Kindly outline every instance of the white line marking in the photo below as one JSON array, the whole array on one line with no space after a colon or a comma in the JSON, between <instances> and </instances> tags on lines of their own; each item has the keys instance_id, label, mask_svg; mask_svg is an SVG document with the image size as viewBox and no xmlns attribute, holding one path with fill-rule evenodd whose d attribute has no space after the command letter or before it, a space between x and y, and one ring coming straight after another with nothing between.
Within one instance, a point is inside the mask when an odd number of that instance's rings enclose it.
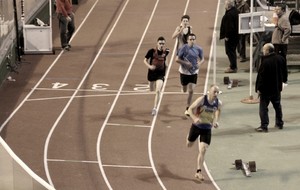
<instances>
[{"instance_id":1,"label":"white line marking","mask_svg":"<svg viewBox=\"0 0 300 190\"><path fill-rule=\"evenodd\" d=\"M29 174L33 179L32 182L35 180L38 181L33 183L39 183L47 189L50 190L55 190L54 188L43 179L34 172L18 157L8 145L0 136L0 146L4 146L3 147L7 153L8 154L12 157L13 157L15 162L16 162L21 166L23 170ZM4 178L4 181L8 181L9 175L6 176L8 177L2 177L3 176L5 175L7 171L6 170L3 166L6 162L2 163L1 164L1 169L3 169L5 170L1 170L1 181L2 182ZM5 188L6 189L11 189L8 187L6 188L2 186L6 186L1 183L0 186L1 189ZM10 167L7 168L14 167L15 164L11 163L10 163ZM2 155L1 154L1 159L2 161L2 157L7 157ZM18 166L18 170L20 170L19 168ZM17 170L16 173L18 173ZM13 171L12 173L14 173ZM23 175L25 175L24 173ZM16 179L15 181L17 181ZM22 172L23 174L23 171Z\"/></svg>"},{"instance_id":2,"label":"white line marking","mask_svg":"<svg viewBox=\"0 0 300 190\"><path fill-rule=\"evenodd\" d=\"M112 188L106 176L106 174L103 167L100 152L101 152L100 150L101 138L106 124L111 114L116 102L118 98L118 94L119 94L123 87L128 74L128 70L127 73L124 80L123 79L122 85L121 85L116 97L115 98L113 103L102 126L98 135L97 142L96 150L97 154L97 158L100 171L108 188L111 190L112 190ZM105 40L98 53L98 55L101 53L108 40L121 17L121 16L123 13L129 2L129 0L127 0L124 5L119 15L110 32ZM129 69L128 69L129 71L132 66L132 63L131 62Z\"/></svg>"},{"instance_id":3,"label":"white line marking","mask_svg":"<svg viewBox=\"0 0 300 190\"><path fill-rule=\"evenodd\" d=\"M128 68L127 72L119 89L119 91L114 100L114 101L102 126L100 132L98 136L97 147L97 155L99 163L99 166L102 173L105 177L105 172L103 168L100 152L101 152L101 138L103 134L103 132L106 126L106 124L114 108L119 97L127 79L132 67L137 55L143 40L145 37L147 31L151 22L157 7L159 0L156 0L156 3L154 7L151 15L148 22L141 39L139 43L133 58ZM151 155L149 156L152 168L153 171L156 177L156 178L163 189L166 189L159 176L154 165L152 157L151 150L148 150ZM105 181L110 189L112 189L112 188L108 182L107 178L105 178ZM151 148L151 143L150 144L149 148ZM151 141L150 139L148 142L152 142ZM128 3L128 2L129 1L125 2Z\"/></svg>"},{"instance_id":4,"label":"white line marking","mask_svg":"<svg viewBox=\"0 0 300 190\"><path fill-rule=\"evenodd\" d=\"M80 90L72 89L61 89L45 88L37 88L34 90L39 91L70 91L87 92L102 92L100 93L107 92L113 92L117 93L119 91L117 90L101 90L85 89L78 89ZM155 92L145 91L129 90L122 90L122 93L130 93L137 94L141 93L142 94L155 94ZM164 94L188 94L180 91L172 91L166 92L165 90ZM201 92L194 92L194 94L204 94Z\"/></svg>"},{"instance_id":5,"label":"white line marking","mask_svg":"<svg viewBox=\"0 0 300 190\"><path fill-rule=\"evenodd\" d=\"M40 90L43 88L37 88L56 64L63 52L62 50L60 53L47 70L41 78L32 89L19 105L17 107L10 115L2 124L0 128L0 133L3 129L16 113L24 104L29 98L35 90ZM49 140L48 139L45 145L44 156L44 163L44 164L47 169L45 169L48 180L51 185L54 186L52 180L51 180L48 168L47 160L52 160L50 159L45 159L48 156L45 156L48 149ZM96 0L96 1L74 34L73 39L77 33L85 22L86 20L89 16L91 12L95 7L99 0ZM149 136L149 142L148 140L149 148L148 147L150 153L151 151L151 155L148 156L151 157L152 162L153 162L151 149L151 143L150 139L152 138L153 128L155 127L151 127L151 132ZM213 179L207 168L206 164L205 163L205 168L208 175L214 185L218 190L220 189ZM218 1L218 9L216 13L215 27L216 29L217 16L218 16L220 1ZM98 145L97 148L97 153L99 149L98 157L100 157L100 145ZM189 3L189 0L187 0L185 11L186 12L187 7ZM166 189L165 188L160 179L158 180L164 189ZM74 94L76 94L81 89L76 89ZM98 161L99 166L106 166L108 165L103 165ZM153 125L154 124L156 120L156 116L155 116L153 121ZM168 93L162 93L162 98L164 94L171 94L172 92ZM50 134L52 134L54 130L55 127L51 130ZM72 96L72 98L69 102L75 98L76 96ZM156 171L155 174L158 179L159 177ZM173 61L170 61L170 67ZM152 169L155 163L152 163ZM58 122L56 122L54 126L55 126L56 126ZM100 91L98 90L90 90L93 91ZM104 133L100 131L99 135L100 134ZM125 5L126 6L129 0L128 0ZM101 49L99 52L103 49L103 45ZM66 109L63 109L65 110L61 113L64 113ZM103 172L104 176L105 176L104 170ZM112 189L110 185L109 184L110 189ZM30 101L35 100L34 98ZM158 104L160 105L161 100ZM60 120L61 117L57 118ZM157 0L157 4L158 2L160 0ZM110 35L106 38L108 39ZM106 40L104 44L108 41ZM170 68L169 70L168 68L168 74L169 72ZM211 58L209 61L210 66L210 62ZM69 103L66 105L69 106ZM174 94L176 93L178 92L174 92ZM97 58L99 55L98 53ZM107 180L106 176L105 179ZM120 93L117 94L120 95ZM104 169L99 169L102 170ZM107 183L108 185L108 180Z\"/></svg>"},{"instance_id":6,"label":"white line marking","mask_svg":"<svg viewBox=\"0 0 300 190\"><path fill-rule=\"evenodd\" d=\"M68 102L56 120L51 129L47 137L44 148L44 162L45 172L48 180L50 184L54 185L51 179L51 177L49 171L47 159L48 155L48 149L50 140L53 133L56 127L61 119L73 100L79 89L82 85L87 77L94 64L94 61L90 66L86 72L86 73L82 79L76 90L73 94ZM99 0L96 0L95 2L78 28L71 39L71 42L73 38L74 38L85 22L93 10L96 6ZM60 57L62 55L63 51L62 51L59 56L52 65L54 66L54 65ZM38 84L40 84L45 77L47 73L45 73L45 74L39 82ZM49 73L51 67L47 70ZM99 55L99 53L96 58L96 60Z\"/></svg>"},{"instance_id":7,"label":"white line marking","mask_svg":"<svg viewBox=\"0 0 300 190\"><path fill-rule=\"evenodd\" d=\"M139 125L125 124L121 124L111 123L107 123L108 126L115 126L128 127L132 127L145 128L149 128L152 126L143 125Z\"/></svg>"},{"instance_id":8,"label":"white line marking","mask_svg":"<svg viewBox=\"0 0 300 190\"><path fill-rule=\"evenodd\" d=\"M130 55L131 57L132 53L130 52L102 52L102 55L112 55L114 56L121 55L119 56Z\"/></svg>"},{"instance_id":9,"label":"white line marking","mask_svg":"<svg viewBox=\"0 0 300 190\"><path fill-rule=\"evenodd\" d=\"M35 90L42 82L46 77L48 74L56 64L59 59L63 53L65 51L61 51L58 55L57 57L45 72L44 74L36 84L27 95L14 110L5 121L1 124L0 131L0 133L3 129L8 123L12 118L20 109L25 103L33 93ZM44 160L45 172L48 179L50 185L54 186L53 182L51 180L48 169L47 160L45 157L47 150L48 145L45 145L44 154ZM99 0L97 0L87 15L78 28L75 32L71 40L75 37L78 32L89 15L94 8L96 4L97 4Z\"/></svg>"},{"instance_id":10,"label":"white line marking","mask_svg":"<svg viewBox=\"0 0 300 190\"><path fill-rule=\"evenodd\" d=\"M75 160L71 160L57 159L47 159L48 162L62 162L77 163L87 163L98 164L98 162L96 161L89 161Z\"/></svg>"},{"instance_id":11,"label":"white line marking","mask_svg":"<svg viewBox=\"0 0 300 190\"><path fill-rule=\"evenodd\" d=\"M211 62L213 55L213 43L214 39L213 38L211 44L209 60L207 70L207 75L205 81L204 93L206 93L207 89L208 82L209 78ZM220 2L220 0L218 0L217 11L216 9L215 19L213 35L213 37L215 37L214 34L216 34L217 22L219 14ZM216 183L211 175L205 162L204 163L204 167L208 176L217 190L220 190L219 186Z\"/></svg>"},{"instance_id":12,"label":"white line marking","mask_svg":"<svg viewBox=\"0 0 300 190\"><path fill-rule=\"evenodd\" d=\"M9 116L2 124L0 128L0 133L3 129L12 118L17 112L24 104L29 98L33 93L35 90L41 83L56 64L59 59L63 53L65 51L61 51L59 55L57 57L49 67L41 78L31 90L28 94L23 100ZM52 185L54 188L54 185L51 179L49 172L47 160L47 156L48 146L50 137L48 136L49 138L47 138L44 150L44 160L45 172L50 185ZM78 28L75 32L71 40L73 39L81 28L84 23L98 2L100 0L96 0L96 1L93 6L88 13L85 18L82 22ZM54 125L51 130L49 134L50 135L53 133L54 129L58 122L58 120L62 117L59 117ZM64 109L63 113L64 113L66 109ZM66 105L69 106L69 105L70 104Z\"/></svg>"},{"instance_id":13,"label":"white line marking","mask_svg":"<svg viewBox=\"0 0 300 190\"><path fill-rule=\"evenodd\" d=\"M41 98L31 98L27 99L28 102L35 101L42 101L53 100L64 99L68 99L72 96L59 96L59 97ZM73 97L75 98L82 98L103 97L116 96L116 93L112 94L106 94L88 95L77 95ZM152 95L155 93L153 92L147 92L143 93L141 92L131 91L131 93L130 94L129 91L122 94L119 95L122 96L133 96L148 95ZM170 95L187 95L181 92L165 92L161 94ZM200 95L204 93L193 93ZM123 91L121 92L123 93Z\"/></svg>"},{"instance_id":14,"label":"white line marking","mask_svg":"<svg viewBox=\"0 0 300 190\"><path fill-rule=\"evenodd\" d=\"M76 91L80 92L116 92L117 94L118 90L113 90L103 89L99 90L91 89L80 89ZM75 91L77 90L75 89L65 89L67 88L61 89L45 88L38 88L35 90L44 91ZM136 93L142 92L146 92L144 91L129 90L127 91L123 90L122 92L124 93L128 92L132 93L133 92L138 92Z\"/></svg>"},{"instance_id":15,"label":"white line marking","mask_svg":"<svg viewBox=\"0 0 300 190\"><path fill-rule=\"evenodd\" d=\"M85 92L102 92L100 93L107 92L113 92L117 93L119 91L117 90L97 90L87 89L83 90L69 89L60 89L44 88L37 88L36 91L69 91L74 92L72 91ZM155 92L147 91L128 90L127 91L123 90L122 93L126 93L139 94L155 94ZM164 94L188 94L181 91L172 91L166 92L165 90ZM194 92L194 94L204 94L201 92Z\"/></svg>"},{"instance_id":16,"label":"white line marking","mask_svg":"<svg viewBox=\"0 0 300 190\"><path fill-rule=\"evenodd\" d=\"M149 166L141 166L125 165L115 165L105 164L101 166L105 167L122 168L140 169L150 169L153 167ZM98 164L98 161L88 161L76 160L72 160L56 159L48 159L49 162L58 162L75 163L81 163L94 164Z\"/></svg>"},{"instance_id":17,"label":"white line marking","mask_svg":"<svg viewBox=\"0 0 300 190\"><path fill-rule=\"evenodd\" d=\"M150 131L149 133L148 142L148 149L149 159L152 167L155 168L155 166L152 153L152 138L154 129L158 114L156 114L153 118ZM161 104L162 98L163 100L164 93L168 79L168 77L171 67L172 66L174 61L173 60L175 56L177 44L178 42L176 38L176 40L173 49L172 56L169 62L169 66L167 71L166 74L166 79L163 85L161 98L160 99L157 106L158 112L156 113L159 113L159 109ZM155 174L159 181L163 190L166 190L166 188L163 184L156 170L155 169ZM187 0L184 12L185 15L189 4L189 0Z\"/></svg>"},{"instance_id":18,"label":"white line marking","mask_svg":"<svg viewBox=\"0 0 300 190\"><path fill-rule=\"evenodd\" d=\"M109 167L122 168L126 168L141 169L152 169L152 167L150 166L132 166L118 165L103 165L103 167Z\"/></svg>"}]
</instances>

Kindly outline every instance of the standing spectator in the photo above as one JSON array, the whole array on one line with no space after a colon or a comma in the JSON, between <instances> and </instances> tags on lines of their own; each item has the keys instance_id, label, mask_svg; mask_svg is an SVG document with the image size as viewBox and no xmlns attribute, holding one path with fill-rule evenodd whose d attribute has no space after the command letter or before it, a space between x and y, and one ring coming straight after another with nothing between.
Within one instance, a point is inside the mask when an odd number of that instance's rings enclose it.
<instances>
[{"instance_id":1,"label":"standing spectator","mask_svg":"<svg viewBox=\"0 0 300 190\"><path fill-rule=\"evenodd\" d=\"M269 6L273 6L274 4L274 0L267 0L267 5Z\"/></svg>"},{"instance_id":2,"label":"standing spectator","mask_svg":"<svg viewBox=\"0 0 300 190\"><path fill-rule=\"evenodd\" d=\"M213 84L210 88L208 95L204 95L198 98L190 107L188 111L193 122L190 129L189 133L187 137L187 147L191 147L200 135L199 142L199 151L197 159L197 168L195 177L203 182L204 178L202 174L201 175L201 170L203 166L205 154L210 144L211 140L211 131L212 127L217 128L219 127L218 121L220 116L221 109L222 103L218 98L219 91L219 87Z\"/></svg>"},{"instance_id":3,"label":"standing spectator","mask_svg":"<svg viewBox=\"0 0 300 190\"><path fill-rule=\"evenodd\" d=\"M244 62L247 61L246 56L246 34L239 34L239 42L237 47L240 57L240 62ZM236 0L236 7L240 14L243 13L248 13L250 12L250 8L248 4L245 0Z\"/></svg>"},{"instance_id":4,"label":"standing spectator","mask_svg":"<svg viewBox=\"0 0 300 190\"><path fill-rule=\"evenodd\" d=\"M187 92L188 90L188 95L185 113L185 115L189 116L188 112L187 111L191 103L194 90L195 87L197 83L198 74L200 66L204 61L203 53L203 49L199 46L195 44L196 36L195 34L189 34L187 40L188 38L188 43L183 45L180 49L176 58L176 62L180 64L179 70L180 74L180 79L182 87L182 91Z\"/></svg>"},{"instance_id":5,"label":"standing spectator","mask_svg":"<svg viewBox=\"0 0 300 190\"><path fill-rule=\"evenodd\" d=\"M275 116L276 118L275 125L278 129L282 129L284 123L282 119L283 115L282 113L281 100L281 94L283 83L287 83L287 74L286 61L281 55L275 54L273 44L268 43L263 46L263 55L260 67L259 66L256 82L256 86L255 90L258 94L260 98L259 109L259 114L261 122L261 126L255 129L258 132L268 132L269 119L268 112L268 106L270 102L271 102L275 110Z\"/></svg>"},{"instance_id":6,"label":"standing spectator","mask_svg":"<svg viewBox=\"0 0 300 190\"><path fill-rule=\"evenodd\" d=\"M74 15L73 11L72 6L71 0L56 0L56 8L57 16L59 21L60 37L61 43L61 47L65 50L69 51L71 47L71 46L69 43L70 40L75 30Z\"/></svg>"},{"instance_id":7,"label":"standing spectator","mask_svg":"<svg viewBox=\"0 0 300 190\"><path fill-rule=\"evenodd\" d=\"M175 31L172 36L173 39L177 38L178 41L177 46L177 52L183 45L187 43L187 39L188 35L192 33L192 26L189 25L190 16L188 15L183 15L181 18L181 22L180 26L177 26Z\"/></svg>"},{"instance_id":8,"label":"standing spectator","mask_svg":"<svg viewBox=\"0 0 300 190\"><path fill-rule=\"evenodd\" d=\"M56 0L54 0L53 4L54 8L55 11L56 9Z\"/></svg>"},{"instance_id":9,"label":"standing spectator","mask_svg":"<svg viewBox=\"0 0 300 190\"><path fill-rule=\"evenodd\" d=\"M275 28L272 35L272 41L271 41L275 48L275 53L282 55L285 59L286 59L288 47L288 39L291 33L291 26L288 17L285 13L286 5L284 4L280 4L275 7L275 12L277 15L278 16L277 25L275 25Z\"/></svg>"},{"instance_id":10,"label":"standing spectator","mask_svg":"<svg viewBox=\"0 0 300 190\"><path fill-rule=\"evenodd\" d=\"M272 22L276 27L278 23L278 14L277 16L276 11L275 8L272 16Z\"/></svg>"},{"instance_id":11,"label":"standing spectator","mask_svg":"<svg viewBox=\"0 0 300 190\"><path fill-rule=\"evenodd\" d=\"M225 41L225 51L230 63L230 67L225 70L225 73L236 73L237 71L237 56L236 51L239 40L238 27L238 17L239 12L235 6L235 4L234 0L226 0L225 3L225 8L226 10L221 22L220 33L220 40L224 39Z\"/></svg>"},{"instance_id":12,"label":"standing spectator","mask_svg":"<svg viewBox=\"0 0 300 190\"><path fill-rule=\"evenodd\" d=\"M154 85L155 87L155 91L156 93L154 103L154 107L152 111L152 116L156 115L157 111L157 106L160 99L161 93L162 88L165 77L165 73L167 65L166 59L168 54L169 54L169 50L168 48L164 48L166 42L164 36L163 38L162 36L157 39L157 43L155 48L150 49L147 53L144 60L145 65L148 67L148 73L147 78L149 82L150 90L150 91L154 91Z\"/></svg>"}]
</instances>

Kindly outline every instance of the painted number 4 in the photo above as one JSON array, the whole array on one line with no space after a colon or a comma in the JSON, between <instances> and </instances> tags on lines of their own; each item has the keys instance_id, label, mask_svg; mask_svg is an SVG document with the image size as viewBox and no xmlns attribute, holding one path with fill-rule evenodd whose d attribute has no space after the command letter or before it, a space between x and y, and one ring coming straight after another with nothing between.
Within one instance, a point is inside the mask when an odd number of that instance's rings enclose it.
<instances>
[{"instance_id":1,"label":"painted number 4","mask_svg":"<svg viewBox=\"0 0 300 190\"><path fill-rule=\"evenodd\" d=\"M109 86L109 84L101 83L95 83L97 84L93 84L92 87L93 90L107 90L107 89ZM145 84L136 84L134 90L134 91L138 91L142 92L149 91L149 85ZM55 89L59 89L69 85L68 83L64 83L56 82L51 84L53 85L52 88Z\"/></svg>"},{"instance_id":2,"label":"painted number 4","mask_svg":"<svg viewBox=\"0 0 300 190\"><path fill-rule=\"evenodd\" d=\"M58 82L54 83L51 84L53 84L52 88L54 89L58 89L64 87L68 85L67 83L63 83Z\"/></svg>"}]
</instances>

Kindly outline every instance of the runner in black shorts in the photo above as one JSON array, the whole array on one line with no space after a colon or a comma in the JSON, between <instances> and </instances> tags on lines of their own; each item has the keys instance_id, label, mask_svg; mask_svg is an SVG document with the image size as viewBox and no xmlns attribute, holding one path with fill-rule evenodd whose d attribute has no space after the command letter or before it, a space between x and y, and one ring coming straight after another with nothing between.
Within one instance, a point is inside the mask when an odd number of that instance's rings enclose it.
<instances>
[{"instance_id":1,"label":"runner in black shorts","mask_svg":"<svg viewBox=\"0 0 300 190\"><path fill-rule=\"evenodd\" d=\"M149 49L144 59L144 64L147 66L148 70L147 78L149 82L150 91L155 91L156 94L154 102L154 106L151 113L153 116L156 115L157 111L157 106L161 95L161 91L165 77L165 74L167 66L168 66L167 61L167 57L169 53L169 49L168 48L164 48L166 42L165 38L161 36L157 40L156 47L154 48Z\"/></svg>"},{"instance_id":2,"label":"runner in black shorts","mask_svg":"<svg viewBox=\"0 0 300 190\"><path fill-rule=\"evenodd\" d=\"M194 84L198 84L197 83L198 74L188 75L187 75L180 73L180 78L181 84L182 86L186 86L190 83Z\"/></svg>"},{"instance_id":3,"label":"runner in black shorts","mask_svg":"<svg viewBox=\"0 0 300 190\"><path fill-rule=\"evenodd\" d=\"M200 142L206 143L206 144L210 145L211 139L211 129L202 129L198 127L194 124L192 124L192 125L189 132L188 139L189 142L195 142L200 135Z\"/></svg>"},{"instance_id":4,"label":"runner in black shorts","mask_svg":"<svg viewBox=\"0 0 300 190\"><path fill-rule=\"evenodd\" d=\"M201 169L203 166L204 161L205 153L209 146L211 142L211 133L212 127L216 128L219 126L218 122L220 114L222 103L218 98L219 90L218 86L212 85L210 88L208 95L204 95L200 97L189 107L188 112L193 122L187 137L187 147L191 147L200 135L199 142L199 151L197 161L197 171L195 175L196 178L202 181L204 178L201 173Z\"/></svg>"},{"instance_id":5,"label":"runner in black shorts","mask_svg":"<svg viewBox=\"0 0 300 190\"><path fill-rule=\"evenodd\" d=\"M196 36L195 34L189 34L187 38L188 42L188 43L183 45L179 50L176 58L176 62L180 64L179 70L180 74L180 79L182 87L182 91L184 92L188 92L188 96L186 106L185 115L189 116L188 115L187 111L192 101L193 92L195 87L197 83L198 74L200 66L204 61L203 50L201 47L195 44Z\"/></svg>"}]
</instances>

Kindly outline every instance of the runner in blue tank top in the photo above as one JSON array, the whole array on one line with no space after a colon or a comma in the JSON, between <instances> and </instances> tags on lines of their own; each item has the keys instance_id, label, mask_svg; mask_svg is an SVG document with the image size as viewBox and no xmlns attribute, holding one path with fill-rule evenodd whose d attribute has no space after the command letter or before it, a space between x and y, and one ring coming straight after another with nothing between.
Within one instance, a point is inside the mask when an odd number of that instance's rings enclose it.
<instances>
[{"instance_id":1,"label":"runner in blue tank top","mask_svg":"<svg viewBox=\"0 0 300 190\"><path fill-rule=\"evenodd\" d=\"M196 178L202 181L205 179L201 173L201 169L203 166L205 153L210 144L211 140L211 131L212 127L216 128L219 126L218 122L220 114L222 103L218 98L219 91L219 87L213 84L210 88L208 95L204 95L200 97L189 107L188 111L191 118L193 122L187 137L187 147L191 147L200 135L199 144L199 152L197 160L197 171L195 175Z\"/></svg>"}]
</instances>

